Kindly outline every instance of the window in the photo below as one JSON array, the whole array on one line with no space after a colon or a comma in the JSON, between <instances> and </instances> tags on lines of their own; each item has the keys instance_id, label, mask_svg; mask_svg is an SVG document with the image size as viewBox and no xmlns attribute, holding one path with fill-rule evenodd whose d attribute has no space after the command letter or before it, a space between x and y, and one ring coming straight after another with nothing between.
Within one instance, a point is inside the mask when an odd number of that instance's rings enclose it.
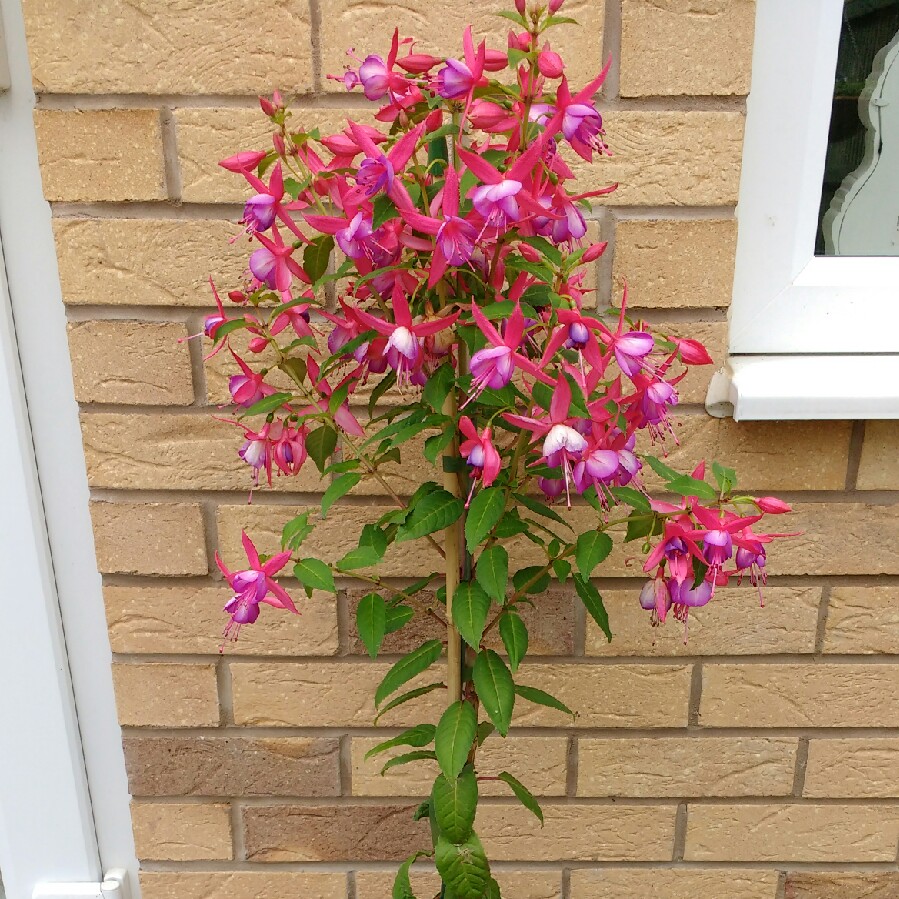
<instances>
[{"instance_id":1,"label":"window","mask_svg":"<svg viewBox=\"0 0 899 899\"><path fill-rule=\"evenodd\" d=\"M714 378L706 404L711 413L747 419L899 418L899 257L816 256L836 71L844 9L844 0L759 0L738 213L739 231L732 307L728 366Z\"/></svg>"}]
</instances>

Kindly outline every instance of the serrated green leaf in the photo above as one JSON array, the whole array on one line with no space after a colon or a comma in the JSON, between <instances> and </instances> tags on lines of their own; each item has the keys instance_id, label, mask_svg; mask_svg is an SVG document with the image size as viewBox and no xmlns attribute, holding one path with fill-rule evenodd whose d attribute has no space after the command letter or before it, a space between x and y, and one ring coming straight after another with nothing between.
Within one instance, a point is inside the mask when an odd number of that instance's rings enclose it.
<instances>
[{"instance_id":1,"label":"serrated green leaf","mask_svg":"<svg viewBox=\"0 0 899 899\"><path fill-rule=\"evenodd\" d=\"M377 549L371 546L358 546L348 552L339 560L335 563L335 567L341 571L351 571L376 565L381 561L383 554L378 552Z\"/></svg>"},{"instance_id":2,"label":"serrated green leaf","mask_svg":"<svg viewBox=\"0 0 899 899\"><path fill-rule=\"evenodd\" d=\"M386 551L388 544L387 536L381 528L374 524L366 524L363 528L359 538L359 546L371 547L382 556Z\"/></svg>"},{"instance_id":3,"label":"serrated green leaf","mask_svg":"<svg viewBox=\"0 0 899 899\"><path fill-rule=\"evenodd\" d=\"M390 769L416 761L429 760L435 760L437 755L431 750L416 750L390 759L382 768L381 773L382 776Z\"/></svg>"},{"instance_id":4,"label":"serrated green leaf","mask_svg":"<svg viewBox=\"0 0 899 899\"><path fill-rule=\"evenodd\" d=\"M391 899L415 899L410 880L410 870L412 865L422 853L418 852L406 860L401 866L398 871L392 888Z\"/></svg>"},{"instance_id":5,"label":"serrated green leaf","mask_svg":"<svg viewBox=\"0 0 899 899\"><path fill-rule=\"evenodd\" d=\"M370 415L372 414L379 400L395 385L397 380L395 372L391 370L381 378L381 380L375 385L369 398L368 409Z\"/></svg>"},{"instance_id":6,"label":"serrated green leaf","mask_svg":"<svg viewBox=\"0 0 899 899\"><path fill-rule=\"evenodd\" d=\"M457 899L482 899L490 883L490 869L484 849L476 834L472 832L466 841L460 844L455 844L442 836L438 839L435 849L435 862L438 871Z\"/></svg>"},{"instance_id":7,"label":"serrated green leaf","mask_svg":"<svg viewBox=\"0 0 899 899\"><path fill-rule=\"evenodd\" d=\"M333 453L337 444L337 432L329 426L322 426L309 434L306 440L306 450L320 472L324 472L328 459Z\"/></svg>"},{"instance_id":8,"label":"serrated green leaf","mask_svg":"<svg viewBox=\"0 0 899 899\"><path fill-rule=\"evenodd\" d=\"M334 247L334 239L332 235L322 235L310 243L304 251L303 260L303 268L312 283L316 282L326 273L331 253Z\"/></svg>"},{"instance_id":9,"label":"serrated green leaf","mask_svg":"<svg viewBox=\"0 0 899 899\"><path fill-rule=\"evenodd\" d=\"M371 658L376 658L382 642L386 633L386 603L382 597L376 593L368 593L360 602L357 608L356 615L357 631Z\"/></svg>"},{"instance_id":10,"label":"serrated green leaf","mask_svg":"<svg viewBox=\"0 0 899 899\"><path fill-rule=\"evenodd\" d=\"M489 610L491 601L488 595L478 583L465 582L459 585L454 592L452 600L452 619L464 641L475 650L479 649Z\"/></svg>"},{"instance_id":11,"label":"serrated green leaf","mask_svg":"<svg viewBox=\"0 0 899 899\"><path fill-rule=\"evenodd\" d=\"M281 541L282 549L296 550L315 528L308 523L309 512L304 512L293 519L285 525L282 531L282 539Z\"/></svg>"},{"instance_id":12,"label":"serrated green leaf","mask_svg":"<svg viewBox=\"0 0 899 899\"><path fill-rule=\"evenodd\" d=\"M540 689L524 685L519 684L515 686L515 692L524 699L532 703L555 709L571 716L574 717L574 713L562 702L548 693Z\"/></svg>"},{"instance_id":13,"label":"serrated green leaf","mask_svg":"<svg viewBox=\"0 0 899 899\"><path fill-rule=\"evenodd\" d=\"M465 528L466 541L469 552L473 552L489 534L502 516L505 508L506 494L503 489L496 487L490 487L479 491L471 501L466 517Z\"/></svg>"},{"instance_id":14,"label":"serrated green leaf","mask_svg":"<svg viewBox=\"0 0 899 899\"><path fill-rule=\"evenodd\" d=\"M643 459L648 463L655 473L665 481L674 480L681 477L681 474L668 466L656 457L646 455Z\"/></svg>"},{"instance_id":15,"label":"serrated green leaf","mask_svg":"<svg viewBox=\"0 0 899 899\"><path fill-rule=\"evenodd\" d=\"M435 748L440 769L447 778L454 779L459 775L465 765L476 735L477 725L477 714L471 703L461 700L450 705L443 714L437 726L435 740Z\"/></svg>"},{"instance_id":16,"label":"serrated green leaf","mask_svg":"<svg viewBox=\"0 0 899 899\"><path fill-rule=\"evenodd\" d=\"M536 499L525 494L515 493L513 495L516 500L532 512L564 525L570 529L572 528L561 516L548 506Z\"/></svg>"},{"instance_id":17,"label":"serrated green leaf","mask_svg":"<svg viewBox=\"0 0 899 899\"><path fill-rule=\"evenodd\" d=\"M380 706L383 701L400 687L432 665L441 656L443 647L440 640L429 640L405 656L393 665L382 680L375 693L375 706Z\"/></svg>"},{"instance_id":18,"label":"serrated green leaf","mask_svg":"<svg viewBox=\"0 0 899 899\"><path fill-rule=\"evenodd\" d=\"M400 214L393 202L386 194L379 194L373 202L372 230L376 230L387 221L399 217Z\"/></svg>"},{"instance_id":19,"label":"serrated green leaf","mask_svg":"<svg viewBox=\"0 0 899 899\"><path fill-rule=\"evenodd\" d=\"M618 500L625 503L638 511L645 512L649 512L651 508L649 500L645 495L634 489L629 487L613 487L611 490L612 495Z\"/></svg>"},{"instance_id":20,"label":"serrated green leaf","mask_svg":"<svg viewBox=\"0 0 899 899\"><path fill-rule=\"evenodd\" d=\"M385 626L387 635L400 629L414 617L414 609L408 606L402 605L388 606Z\"/></svg>"},{"instance_id":21,"label":"serrated green leaf","mask_svg":"<svg viewBox=\"0 0 899 899\"><path fill-rule=\"evenodd\" d=\"M495 725L489 721L483 721L479 723L477 730L477 742L479 747L483 744L488 737L495 731Z\"/></svg>"},{"instance_id":22,"label":"serrated green leaf","mask_svg":"<svg viewBox=\"0 0 899 899\"><path fill-rule=\"evenodd\" d=\"M477 582L495 602L502 604L505 598L508 579L509 560L508 553L504 547L496 545L483 551L478 558L475 573Z\"/></svg>"},{"instance_id":23,"label":"serrated green leaf","mask_svg":"<svg viewBox=\"0 0 899 899\"><path fill-rule=\"evenodd\" d=\"M391 710L401 705L439 689L445 689L446 685L441 682L437 682L408 691L393 699L382 708L380 710L375 718L375 724L384 715Z\"/></svg>"},{"instance_id":24,"label":"serrated green leaf","mask_svg":"<svg viewBox=\"0 0 899 899\"><path fill-rule=\"evenodd\" d=\"M427 438L424 445L423 454L429 463L435 464L437 459L451 444L455 436L453 427L448 427L441 433Z\"/></svg>"},{"instance_id":25,"label":"serrated green leaf","mask_svg":"<svg viewBox=\"0 0 899 899\"><path fill-rule=\"evenodd\" d=\"M626 534L624 540L625 543L651 535L653 531L656 518L652 514L640 513L635 510L628 518Z\"/></svg>"},{"instance_id":26,"label":"serrated green leaf","mask_svg":"<svg viewBox=\"0 0 899 899\"><path fill-rule=\"evenodd\" d=\"M436 729L433 724L421 724L407 730L395 737L381 743L369 750L365 755L365 761L389 749L399 746L410 746L416 748L423 748L434 741Z\"/></svg>"},{"instance_id":27,"label":"serrated green leaf","mask_svg":"<svg viewBox=\"0 0 899 899\"><path fill-rule=\"evenodd\" d=\"M482 650L478 655L473 668L473 678L476 690L486 712L500 734L505 737L508 733L515 701L515 691L512 675L500 656L492 650Z\"/></svg>"},{"instance_id":28,"label":"serrated green leaf","mask_svg":"<svg viewBox=\"0 0 899 899\"><path fill-rule=\"evenodd\" d=\"M431 801L440 834L452 843L462 844L471 834L477 810L478 796L477 780L473 768L469 765L457 776L449 777L445 774L438 775L432 788Z\"/></svg>"},{"instance_id":29,"label":"serrated green leaf","mask_svg":"<svg viewBox=\"0 0 899 899\"><path fill-rule=\"evenodd\" d=\"M552 562L553 572L557 580L561 583L565 583L572 570L571 564L566 559L557 559Z\"/></svg>"},{"instance_id":30,"label":"serrated green leaf","mask_svg":"<svg viewBox=\"0 0 899 899\"><path fill-rule=\"evenodd\" d=\"M412 505L412 512L397 532L396 542L401 542L422 537L448 527L462 515L464 507L462 500L441 488L429 494L417 504Z\"/></svg>"},{"instance_id":31,"label":"serrated green leaf","mask_svg":"<svg viewBox=\"0 0 899 899\"><path fill-rule=\"evenodd\" d=\"M613 547L613 542L607 534L596 531L582 533L577 539L575 557L578 568L582 576L586 578L591 577L596 566L607 558Z\"/></svg>"},{"instance_id":32,"label":"serrated green leaf","mask_svg":"<svg viewBox=\"0 0 899 899\"><path fill-rule=\"evenodd\" d=\"M284 392L279 392L265 397L254 404L241 413L242 418L252 417L260 415L267 415L275 411L292 399L292 394Z\"/></svg>"},{"instance_id":33,"label":"serrated green leaf","mask_svg":"<svg viewBox=\"0 0 899 899\"><path fill-rule=\"evenodd\" d=\"M688 476L684 475L666 483L665 489L682 496L688 497L693 496L705 502L715 502L718 498L718 493L712 486L703 481Z\"/></svg>"},{"instance_id":34,"label":"serrated green leaf","mask_svg":"<svg viewBox=\"0 0 899 899\"><path fill-rule=\"evenodd\" d=\"M503 771L498 775L499 779L507 784L525 808L532 812L538 819L543 826L544 821L544 816L541 808L538 802L530 791L516 778L508 772Z\"/></svg>"},{"instance_id":35,"label":"serrated green leaf","mask_svg":"<svg viewBox=\"0 0 899 899\"><path fill-rule=\"evenodd\" d=\"M544 571L542 566L531 566L520 570L513 575L513 585L516 591L520 591L532 594L541 594L548 588L550 581L550 577L549 573Z\"/></svg>"},{"instance_id":36,"label":"serrated green leaf","mask_svg":"<svg viewBox=\"0 0 899 899\"><path fill-rule=\"evenodd\" d=\"M732 492L737 485L737 478L735 469L726 467L716 462L712 462L711 466L713 474L722 494L728 494Z\"/></svg>"},{"instance_id":37,"label":"serrated green leaf","mask_svg":"<svg viewBox=\"0 0 899 899\"><path fill-rule=\"evenodd\" d=\"M455 385L455 373L453 367L450 363L444 363L429 377L422 391L422 400L438 413L442 411L445 400Z\"/></svg>"},{"instance_id":38,"label":"serrated green leaf","mask_svg":"<svg viewBox=\"0 0 899 899\"><path fill-rule=\"evenodd\" d=\"M580 575L574 574L573 578L576 590L588 612L606 636L609 643L613 639L609 624L609 619L601 596L591 582Z\"/></svg>"},{"instance_id":39,"label":"serrated green leaf","mask_svg":"<svg viewBox=\"0 0 899 899\"><path fill-rule=\"evenodd\" d=\"M336 589L332 572L328 566L319 559L307 558L299 561L293 568L294 577L305 587L313 589L322 589L336 594Z\"/></svg>"},{"instance_id":40,"label":"serrated green leaf","mask_svg":"<svg viewBox=\"0 0 899 899\"><path fill-rule=\"evenodd\" d=\"M499 621L499 630L509 661L512 672L516 672L528 649L529 637L527 627L518 612L513 609L507 609L501 615Z\"/></svg>"},{"instance_id":41,"label":"serrated green leaf","mask_svg":"<svg viewBox=\"0 0 899 899\"><path fill-rule=\"evenodd\" d=\"M322 518L325 518L328 511L333 504L335 502L347 493L361 481L361 474L354 472L339 475L328 487L325 491L321 503L321 508Z\"/></svg>"}]
</instances>

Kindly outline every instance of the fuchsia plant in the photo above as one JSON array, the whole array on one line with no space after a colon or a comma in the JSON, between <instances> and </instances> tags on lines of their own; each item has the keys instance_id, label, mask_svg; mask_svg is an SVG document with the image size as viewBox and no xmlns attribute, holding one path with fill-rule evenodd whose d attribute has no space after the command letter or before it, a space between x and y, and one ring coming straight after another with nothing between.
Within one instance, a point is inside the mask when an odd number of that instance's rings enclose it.
<instances>
[{"instance_id":1,"label":"fuchsia plant","mask_svg":"<svg viewBox=\"0 0 899 899\"><path fill-rule=\"evenodd\" d=\"M442 622L447 639L430 639L392 665L375 695L381 713L439 689L448 700L438 724L421 723L371 750L412 747L388 766L431 758L440 768L430 798L417 812L431 821L432 849L413 854L398 873L393 897L411 897L409 866L420 856L432 857L444 883L441 896L468 899L500 896L474 827L479 778L500 779L542 821L540 805L512 773L482 771L477 750L494 731L507 736L516 702L536 703L571 714L560 700L514 681L529 646L521 605L537 605L551 581L569 582L610 641L609 619L591 577L612 550L616 531L645 554L648 579L638 598L656 626L671 614L686 625L690 610L713 601L716 587L745 578L761 590L770 535L754 531L763 514L790 511L780 500L737 495L735 473L716 463L682 475L657 458L676 437L670 418L686 368L712 362L699 342L656 335L628 317L626 291L618 313L598 310L585 274L606 245L586 242L589 201L614 189L573 193L572 153L589 162L608 154L602 117L592 102L606 71L574 94L545 33L572 20L556 15L563 1L516 3L506 51L490 50L466 29L461 60L422 55L395 33L387 59L371 54L339 79L377 103L376 127L352 121L335 136L291 129L292 114L277 95L261 104L275 127L272 150L242 152L221 163L254 189L241 222L254 245L245 284L228 295L238 308L229 314L219 301L204 330L219 350L238 328L247 331L255 364L237 356L230 389L252 479L290 476L313 463L327 480L319 518L364 479L376 480L396 506L360 529L358 545L332 564L300 552L316 521L306 512L284 525L281 553L261 560L246 534L247 571L221 570L232 588L226 637L258 620L261 602L294 613L299 609L273 577L291 558L301 587L336 592L338 579L362 579L373 587L357 608L358 633L374 658L386 636L421 614ZM423 539L445 569L402 587L381 578L377 567L392 544ZM407 496L400 496L392 474L417 437L424 438L424 456L440 473ZM647 465L675 500L652 499L643 481ZM366 428L359 422L358 390L371 386ZM325 285L336 285L337 305L327 306ZM446 651L447 672L427 675ZM421 591L439 584L435 601L424 602ZM492 649L495 628L506 658Z\"/></svg>"}]
</instances>

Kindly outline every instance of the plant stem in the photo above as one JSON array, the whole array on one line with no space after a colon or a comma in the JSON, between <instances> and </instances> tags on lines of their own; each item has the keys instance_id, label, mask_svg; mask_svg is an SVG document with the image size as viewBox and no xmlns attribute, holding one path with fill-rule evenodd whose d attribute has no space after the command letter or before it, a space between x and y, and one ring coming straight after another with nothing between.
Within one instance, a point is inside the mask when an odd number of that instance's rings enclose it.
<instances>
[{"instance_id":1,"label":"plant stem","mask_svg":"<svg viewBox=\"0 0 899 899\"><path fill-rule=\"evenodd\" d=\"M454 594L459 585L463 534L464 515L446 529L444 542L446 583L447 651L447 663L448 705L460 701L462 694L462 645L460 635L453 622L452 607ZM458 477L455 472L443 470L443 488L458 497L461 493ZM452 389L443 404L443 413L455 420L458 410L456 391ZM454 437L444 458L455 461L458 457L458 438ZM460 351L460 370L462 361Z\"/></svg>"}]
</instances>

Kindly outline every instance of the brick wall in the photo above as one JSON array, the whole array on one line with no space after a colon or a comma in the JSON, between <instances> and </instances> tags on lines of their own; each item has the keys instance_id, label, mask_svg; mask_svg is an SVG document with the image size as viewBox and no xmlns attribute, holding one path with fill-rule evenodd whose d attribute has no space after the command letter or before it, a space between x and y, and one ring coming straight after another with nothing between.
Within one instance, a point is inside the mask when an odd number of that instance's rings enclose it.
<instances>
[{"instance_id":1,"label":"brick wall","mask_svg":"<svg viewBox=\"0 0 899 899\"><path fill-rule=\"evenodd\" d=\"M46 198L52 203L101 568L132 793L134 826L146 898L382 899L389 894L392 862L426 837L407 812L425 790L423 775L402 769L382 778L362 757L373 741L410 719L405 711L373 729L372 691L388 661L369 662L353 630L353 584L337 600L315 593L299 619L267 613L224 657L217 653L224 593L210 560L214 546L236 562L239 531L245 523L270 549L285 518L316 501L324 487L311 470L246 505L247 472L237 458L235 431L210 417L226 394L222 356L203 364L200 344L176 341L199 330L209 304L208 273L224 285L237 279L247 250L227 244L244 195L238 180L216 169L218 158L267 140L254 95L279 87L298 96L297 117L311 128L369 114L359 96L345 96L322 75L341 70L344 48L382 49L394 24L420 35L423 48L459 52L443 42L469 20L501 41L502 21L485 15L499 0L381 4L364 0L221 0L206 4L161 0L100 4L87 0L24 0L38 103L36 122ZM766 608L728 590L693 618L687 647L677 627L652 632L636 604L637 572L617 550L599 578L616 637L608 646L567 592L549 596L549 614L531 628L535 655L524 679L548 687L581 714L572 728L532 706L506 746L522 779L544 797L545 830L505 797L485 800L479 828L509 899L636 899L643 896L820 899L899 895L899 601L898 429L894 423L736 423L706 418L702 375L686 386L675 466L706 455L735 462L748 489L778 493L797 504L792 526L806 535L776 547ZM622 187L594 217L611 250L595 270L602 304L626 274L635 306L651 321L702 337L719 360L724 351L736 231L734 217L754 15L753 0L569 0L568 7L587 27L560 41L575 80L584 81L610 51L618 59L602 104L615 157L578 174L585 188L620 179ZM382 500L362 491L332 513L311 548L334 559ZM433 562L405 545L388 558L392 577L411 578Z\"/></svg>"}]
</instances>

